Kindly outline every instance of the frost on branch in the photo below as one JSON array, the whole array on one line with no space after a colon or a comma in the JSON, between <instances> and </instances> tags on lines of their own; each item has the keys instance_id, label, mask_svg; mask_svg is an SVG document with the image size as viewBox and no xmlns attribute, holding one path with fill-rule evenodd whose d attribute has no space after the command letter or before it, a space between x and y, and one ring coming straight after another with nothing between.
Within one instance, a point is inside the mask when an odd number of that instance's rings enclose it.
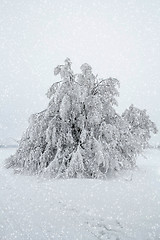
<instances>
[{"instance_id":1,"label":"frost on branch","mask_svg":"<svg viewBox=\"0 0 160 240\"><path fill-rule=\"evenodd\" d=\"M22 137L16 154L7 159L7 167L19 168L23 171L28 171L33 174L44 174L51 177L61 177L66 178L71 177L104 178L110 173L124 169L133 168L136 163L136 156L141 153L143 149L147 147L151 132L156 133L157 131L155 124L149 118L145 110L140 110L132 105L121 116L117 114L114 107L117 103L116 97L119 96L118 88L120 83L116 78L99 79L92 73L92 69L90 65L86 63L81 66L81 73L75 75L71 68L71 60L67 58L64 65L58 65L54 70L54 75L60 75L60 81L53 84L46 94L50 101L47 109L30 117L28 128Z\"/></svg>"}]
</instances>

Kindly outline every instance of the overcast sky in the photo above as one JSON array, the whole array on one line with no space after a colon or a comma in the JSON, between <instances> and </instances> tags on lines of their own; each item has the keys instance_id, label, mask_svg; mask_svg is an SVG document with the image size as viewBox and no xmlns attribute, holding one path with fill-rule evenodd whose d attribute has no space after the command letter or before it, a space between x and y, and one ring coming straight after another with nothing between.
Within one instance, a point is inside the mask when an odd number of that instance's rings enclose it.
<instances>
[{"instance_id":1,"label":"overcast sky","mask_svg":"<svg viewBox=\"0 0 160 240\"><path fill-rule=\"evenodd\" d=\"M0 0L0 112L0 139L20 138L23 132L28 125L27 121L30 115L43 110L48 105L48 100L45 94L47 90L53 82L58 81L59 77L54 77L53 72L54 67L62 63L66 57L70 57L73 63L73 70L78 71L81 64L86 62L93 66L93 72L101 77L115 77L119 79L121 84L118 111L121 112L132 103L138 107L147 109L152 119L160 129L160 17L160 0L42 0ZM160 142L160 133L155 139Z\"/></svg>"}]
</instances>

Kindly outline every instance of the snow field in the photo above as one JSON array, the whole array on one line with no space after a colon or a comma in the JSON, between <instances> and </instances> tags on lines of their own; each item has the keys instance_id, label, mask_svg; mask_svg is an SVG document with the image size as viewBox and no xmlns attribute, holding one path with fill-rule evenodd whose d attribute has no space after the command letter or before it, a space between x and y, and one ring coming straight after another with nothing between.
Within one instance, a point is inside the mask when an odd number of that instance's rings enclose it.
<instances>
[{"instance_id":1,"label":"snow field","mask_svg":"<svg viewBox=\"0 0 160 240\"><path fill-rule=\"evenodd\" d=\"M107 239L118 240L156 240L160 239L160 193L159 189L160 185L160 151L156 150L148 150L144 153L145 157L141 155L137 161L138 168L133 171L129 171L118 174L116 177L106 180L86 179L51 180L33 176L27 176L14 174L13 169L4 169L4 159L16 150L14 149L0 149L0 240L68 240L90 240L99 239L103 240Z\"/></svg>"}]
</instances>

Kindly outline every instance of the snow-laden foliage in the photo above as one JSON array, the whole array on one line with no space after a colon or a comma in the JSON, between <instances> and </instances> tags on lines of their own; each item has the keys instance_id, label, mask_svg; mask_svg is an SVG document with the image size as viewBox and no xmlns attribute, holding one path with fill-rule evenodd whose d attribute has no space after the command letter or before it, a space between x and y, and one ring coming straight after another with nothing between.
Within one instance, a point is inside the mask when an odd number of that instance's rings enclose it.
<instances>
[{"instance_id":1,"label":"snow-laden foliage","mask_svg":"<svg viewBox=\"0 0 160 240\"><path fill-rule=\"evenodd\" d=\"M29 121L30 123L20 142L19 147L15 155L10 157L7 161L7 167L17 167L30 172L40 174L40 173L48 175L52 177L77 177L100 178L106 177L108 173L134 167L136 163L136 156L147 146L151 131L156 134L157 130L155 125L149 118L145 110L140 110L132 106L120 116L113 107L118 104L116 98L118 95L119 82L116 78L98 79L92 72L91 66L86 63L82 65L80 74L74 74L71 68L71 61L67 58L64 65L58 65L54 70L55 75L60 75L62 81L54 83L48 91L47 95L50 101L47 109L37 114L32 115Z\"/></svg>"}]
</instances>

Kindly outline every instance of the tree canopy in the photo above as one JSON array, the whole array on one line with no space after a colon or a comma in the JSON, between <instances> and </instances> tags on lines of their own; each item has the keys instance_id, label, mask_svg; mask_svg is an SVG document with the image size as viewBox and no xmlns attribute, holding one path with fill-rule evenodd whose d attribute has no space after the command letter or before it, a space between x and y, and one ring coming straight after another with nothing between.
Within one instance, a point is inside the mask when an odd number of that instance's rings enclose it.
<instances>
[{"instance_id":1,"label":"tree canopy","mask_svg":"<svg viewBox=\"0 0 160 240\"><path fill-rule=\"evenodd\" d=\"M120 85L118 79L112 78L100 79L92 73L92 67L85 62L80 68L82 72L75 75L71 67L71 60L67 58L64 65L58 65L54 70L54 75L60 75L61 81L55 83L51 86L46 95L50 100L47 109L30 117L28 128L22 137L17 152L7 160L7 166L21 169L23 171L28 171L34 174L45 174L51 177L75 178L79 177L94 178L104 178L110 173L124 169L133 168L136 164L136 158L147 146L151 136L151 132L156 133L157 129L155 125L150 119L145 110L141 110L131 105L121 116L115 111L115 106L118 105L117 100Z\"/></svg>"}]
</instances>

